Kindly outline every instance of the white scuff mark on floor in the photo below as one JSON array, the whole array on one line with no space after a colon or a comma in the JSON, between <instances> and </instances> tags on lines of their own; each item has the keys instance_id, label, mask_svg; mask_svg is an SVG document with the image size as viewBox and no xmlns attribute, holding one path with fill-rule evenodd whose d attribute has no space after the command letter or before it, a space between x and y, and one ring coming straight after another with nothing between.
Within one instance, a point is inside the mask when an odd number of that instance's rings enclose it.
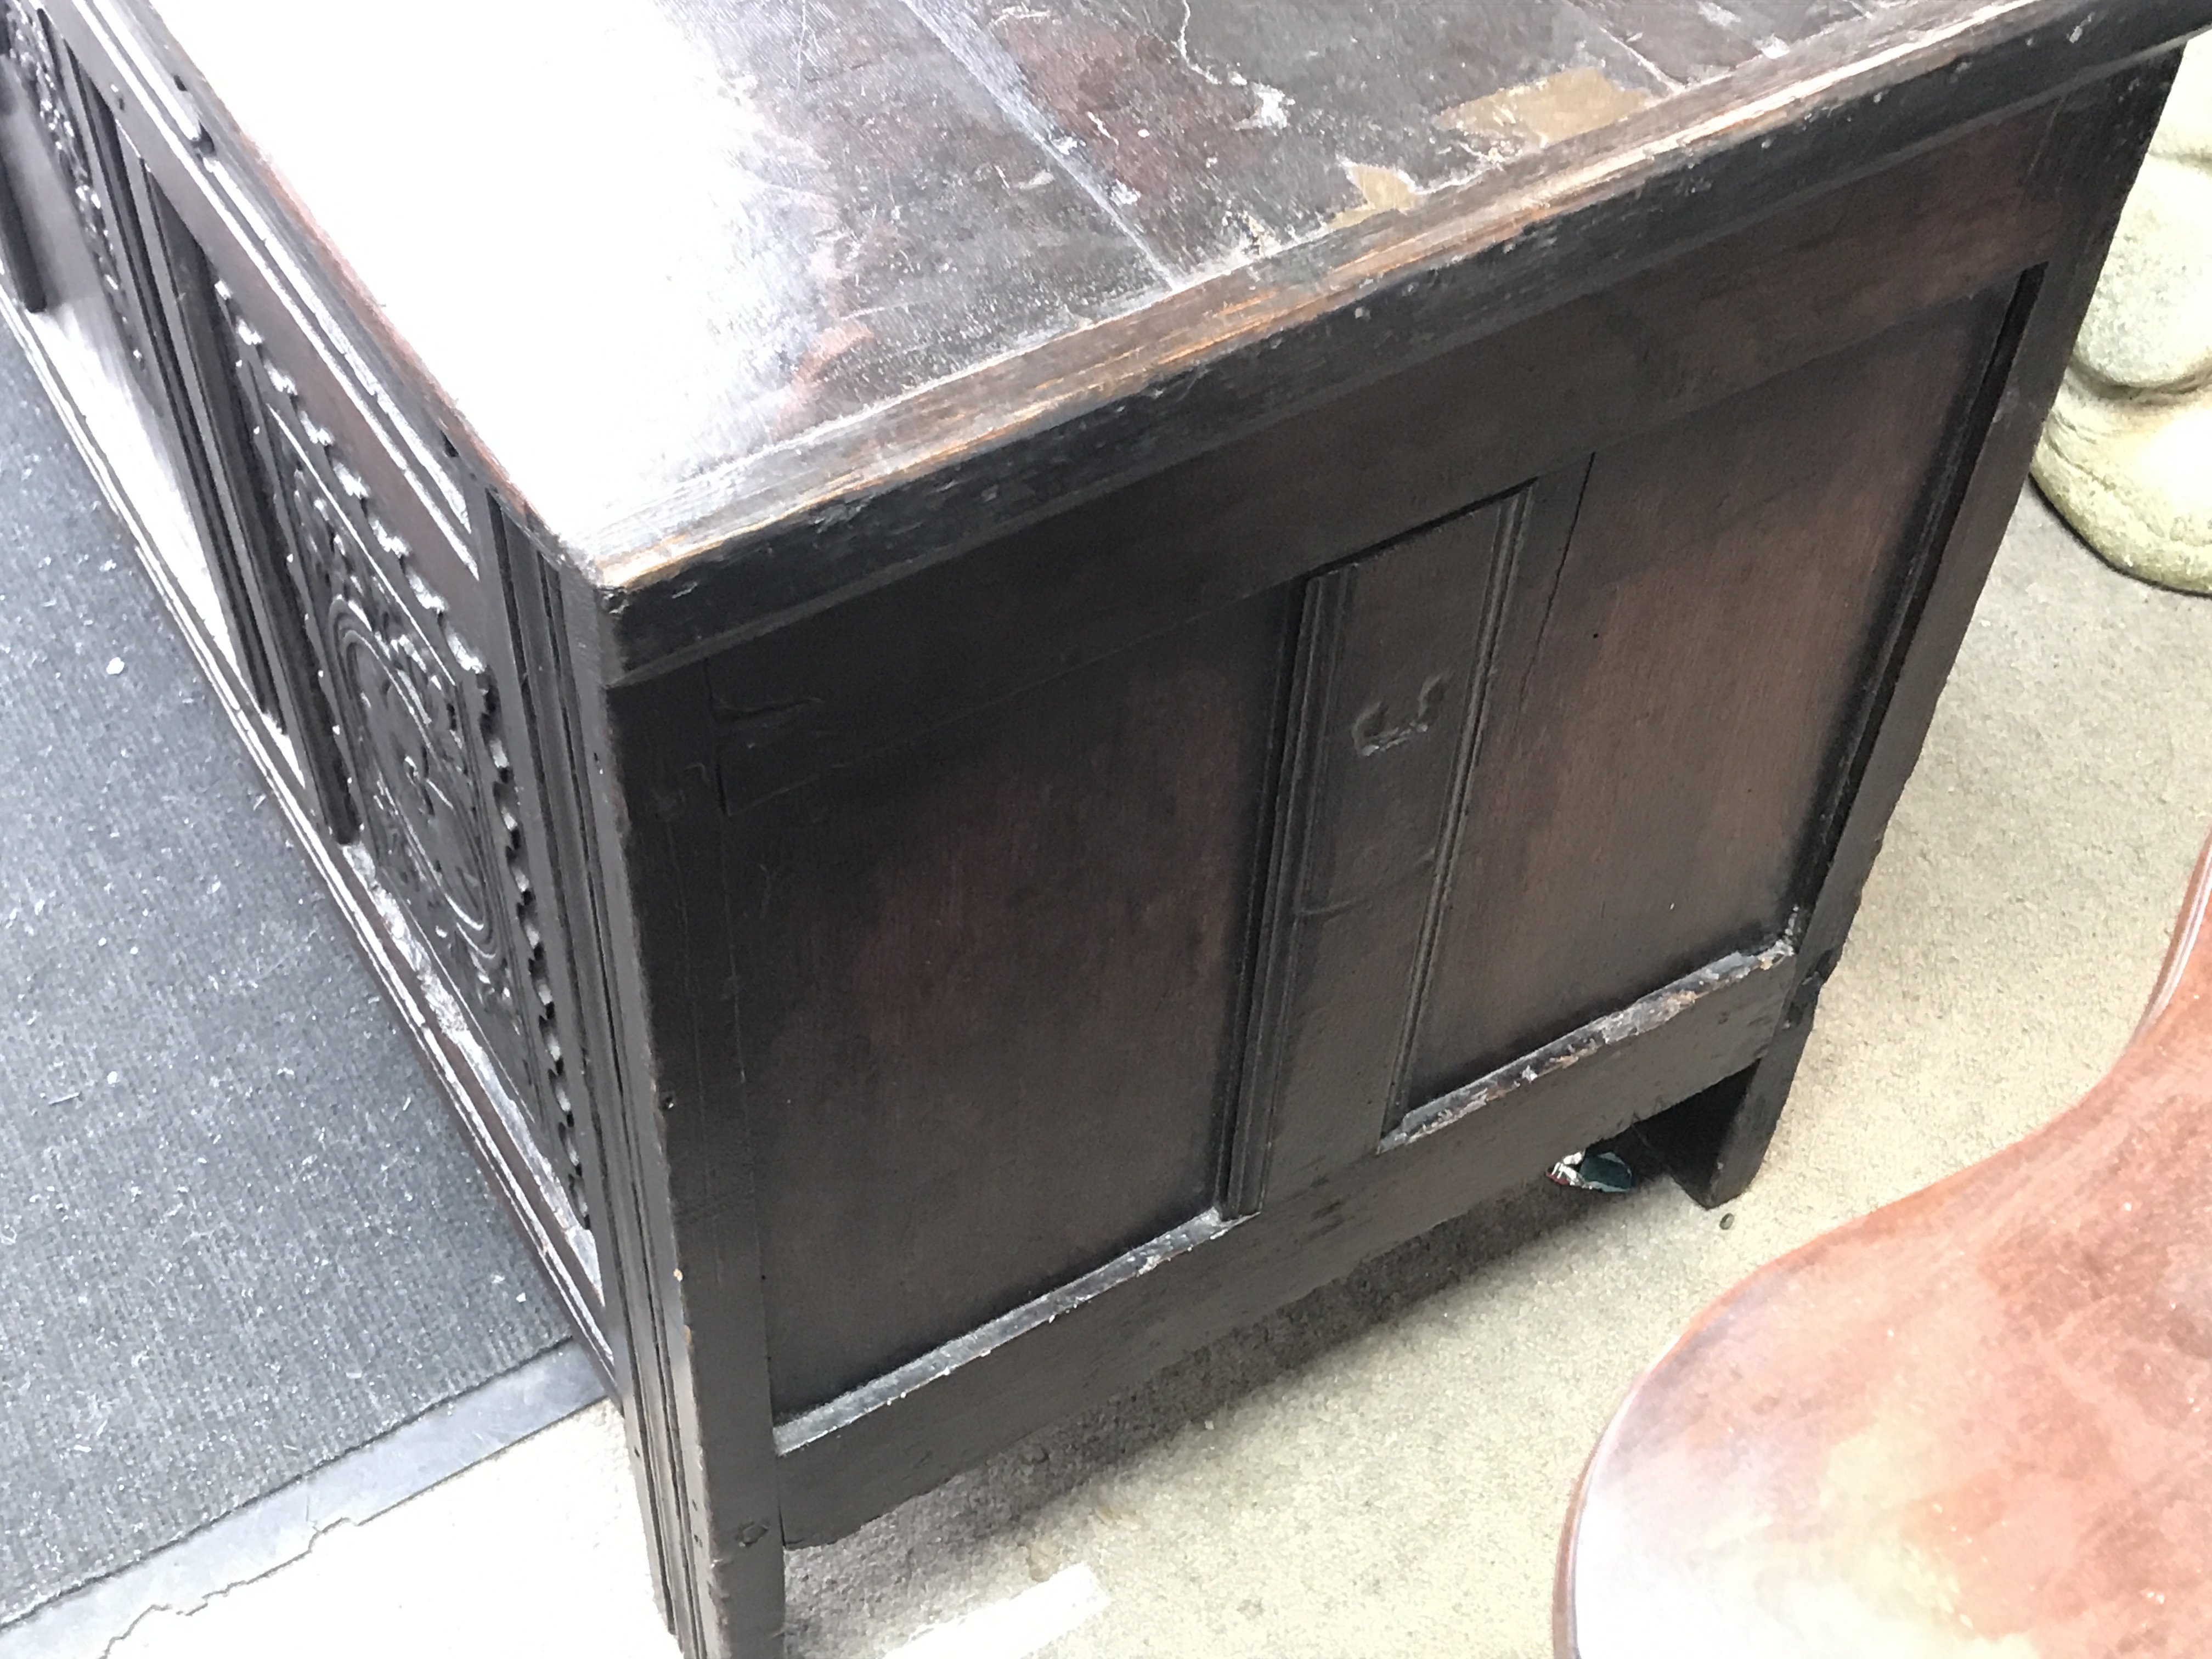
<instances>
[{"instance_id":1,"label":"white scuff mark on floor","mask_svg":"<svg viewBox=\"0 0 2212 1659\"><path fill-rule=\"evenodd\" d=\"M933 1626L893 1650L884 1659L1026 1659L1103 1612L1110 1599L1091 1566L1079 1563L1013 1596Z\"/></svg>"},{"instance_id":2,"label":"white scuff mark on floor","mask_svg":"<svg viewBox=\"0 0 2212 1659\"><path fill-rule=\"evenodd\" d=\"M319 1521L310 1513L306 1518L310 1529L304 1541L285 1550L279 1558L242 1568L237 1575L198 1592L186 1591L173 1599L155 1600L138 1609L122 1629L104 1642L93 1659L110 1659L143 1626L151 1621L158 1628L161 1614L175 1620L188 1620L239 1590L265 1579L281 1569L307 1559L336 1530L357 1525L356 1517L342 1513Z\"/></svg>"}]
</instances>

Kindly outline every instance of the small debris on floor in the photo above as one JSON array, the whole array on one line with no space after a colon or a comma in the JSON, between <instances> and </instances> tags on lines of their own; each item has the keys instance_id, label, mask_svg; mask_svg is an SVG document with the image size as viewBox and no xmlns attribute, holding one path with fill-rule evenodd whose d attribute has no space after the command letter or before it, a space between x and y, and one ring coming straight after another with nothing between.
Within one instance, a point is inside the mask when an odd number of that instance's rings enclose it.
<instances>
[{"instance_id":1,"label":"small debris on floor","mask_svg":"<svg viewBox=\"0 0 2212 1659\"><path fill-rule=\"evenodd\" d=\"M1637 1177L1625 1159L1610 1152L1587 1150L1564 1157L1549 1171L1550 1179L1559 1185L1573 1188L1616 1194L1632 1191Z\"/></svg>"}]
</instances>

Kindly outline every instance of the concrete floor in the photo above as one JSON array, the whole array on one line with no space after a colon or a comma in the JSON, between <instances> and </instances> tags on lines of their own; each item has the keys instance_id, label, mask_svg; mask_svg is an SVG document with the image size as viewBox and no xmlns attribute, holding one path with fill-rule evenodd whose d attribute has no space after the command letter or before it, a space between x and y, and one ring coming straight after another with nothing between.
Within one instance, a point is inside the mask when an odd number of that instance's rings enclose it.
<instances>
[{"instance_id":1,"label":"concrete floor","mask_svg":"<svg viewBox=\"0 0 2212 1659\"><path fill-rule=\"evenodd\" d=\"M1109 1410L1050 1432L830 1548L793 1558L793 1659L881 1659L946 1620L1001 1610L913 1645L906 1659L1012 1659L1060 1624L1054 1659L1194 1655L1278 1659L1539 1659L1547 1653L1553 1553L1571 1481L1629 1382L1698 1307L1753 1267L1811 1236L1993 1151L2070 1102L2116 1054L2150 984L2194 852L2212 820L2212 603L2144 588L2105 568L2033 496L2024 502L1871 884L1767 1167L1728 1229L1665 1185L1613 1199L1536 1184L1473 1220L1439 1230L1261 1326L1189 1360ZM368 1522L327 1532L307 1557L182 1615L155 1610L111 1650L114 1659L406 1654L663 1659L675 1651L653 1613L618 1422L597 1406Z\"/></svg>"}]
</instances>

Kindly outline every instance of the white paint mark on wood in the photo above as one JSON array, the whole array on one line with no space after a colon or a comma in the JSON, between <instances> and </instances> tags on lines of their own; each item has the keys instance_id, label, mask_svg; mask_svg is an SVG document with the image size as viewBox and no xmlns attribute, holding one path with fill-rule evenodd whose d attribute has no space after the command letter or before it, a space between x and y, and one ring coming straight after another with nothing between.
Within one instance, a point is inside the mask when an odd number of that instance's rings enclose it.
<instances>
[{"instance_id":1,"label":"white paint mark on wood","mask_svg":"<svg viewBox=\"0 0 2212 1659\"><path fill-rule=\"evenodd\" d=\"M1219 78L1192 58L1188 46L1188 34L1192 21L1191 0L1183 0L1182 25L1177 35L1176 45L1178 54L1184 64L1210 84L1220 85Z\"/></svg>"},{"instance_id":2,"label":"white paint mark on wood","mask_svg":"<svg viewBox=\"0 0 2212 1659\"><path fill-rule=\"evenodd\" d=\"M1437 125L1455 130L1481 143L1501 146L1511 151L1538 148L1608 125L1650 105L1654 100L1650 91L1620 86L1594 68L1572 68L1456 106L1437 115Z\"/></svg>"},{"instance_id":3,"label":"white paint mark on wood","mask_svg":"<svg viewBox=\"0 0 2212 1659\"><path fill-rule=\"evenodd\" d=\"M1423 193L1412 177L1401 169L1357 162L1340 157L1340 164L1349 180L1359 190L1363 203L1336 216L1331 224L1339 228L1356 223L1379 212L1402 211L1417 204Z\"/></svg>"},{"instance_id":4,"label":"white paint mark on wood","mask_svg":"<svg viewBox=\"0 0 2212 1659\"><path fill-rule=\"evenodd\" d=\"M1254 81L1249 87L1258 102L1253 116L1236 124L1238 130L1284 130L1289 124L1288 109L1295 101L1283 90Z\"/></svg>"}]
</instances>

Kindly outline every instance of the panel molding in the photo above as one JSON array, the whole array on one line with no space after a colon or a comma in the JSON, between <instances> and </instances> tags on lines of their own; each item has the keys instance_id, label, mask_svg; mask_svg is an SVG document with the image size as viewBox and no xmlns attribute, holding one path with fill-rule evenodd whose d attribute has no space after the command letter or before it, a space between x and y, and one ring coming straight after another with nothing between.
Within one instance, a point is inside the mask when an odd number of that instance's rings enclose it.
<instances>
[{"instance_id":1,"label":"panel molding","mask_svg":"<svg viewBox=\"0 0 2212 1659\"><path fill-rule=\"evenodd\" d=\"M1280 1199L1374 1152L1405 1111L1420 1009L1426 995L1471 775L1489 728L1510 612L1552 586L1578 512L1589 459L1586 458L1388 542L1311 578L1306 586L1256 979L1259 985L1227 1193L1232 1213Z\"/></svg>"},{"instance_id":2,"label":"panel molding","mask_svg":"<svg viewBox=\"0 0 2212 1659\"><path fill-rule=\"evenodd\" d=\"M1923 579L1929 498L1953 471L1958 427L1975 406L2017 278L2013 272L1971 295L1909 315L1872 338L1758 384L1666 428L1596 451L1556 578L1516 592L1496 671L1509 685L1465 786L1462 842L1454 858L1415 1048L1412 1105L1451 1092L1706 963L1789 934L1825 863L1839 787L1880 682L1900 599Z\"/></svg>"},{"instance_id":3,"label":"panel molding","mask_svg":"<svg viewBox=\"0 0 2212 1659\"><path fill-rule=\"evenodd\" d=\"M1558 1158L1662 1110L1716 1077L1751 1064L1772 1038L1795 981L1795 957L1785 946L1687 979L1565 1040L1558 1062L1437 1121L1308 1187L1239 1218L1210 1215L1146 1243L1092 1273L775 1427L775 1437L787 1543L825 1544L1069 1412L1141 1382L1164 1364L1338 1277L1358 1263L1519 1184Z\"/></svg>"},{"instance_id":4,"label":"panel molding","mask_svg":"<svg viewBox=\"0 0 2212 1659\"><path fill-rule=\"evenodd\" d=\"M1375 1150L1402 1087L1416 1001L1456 802L1485 702L1504 601L1529 526L1531 489L1482 502L1317 574L1304 584L1257 973L1250 1043L1231 1155L1228 1196L1231 1213L1247 1212Z\"/></svg>"}]
</instances>

